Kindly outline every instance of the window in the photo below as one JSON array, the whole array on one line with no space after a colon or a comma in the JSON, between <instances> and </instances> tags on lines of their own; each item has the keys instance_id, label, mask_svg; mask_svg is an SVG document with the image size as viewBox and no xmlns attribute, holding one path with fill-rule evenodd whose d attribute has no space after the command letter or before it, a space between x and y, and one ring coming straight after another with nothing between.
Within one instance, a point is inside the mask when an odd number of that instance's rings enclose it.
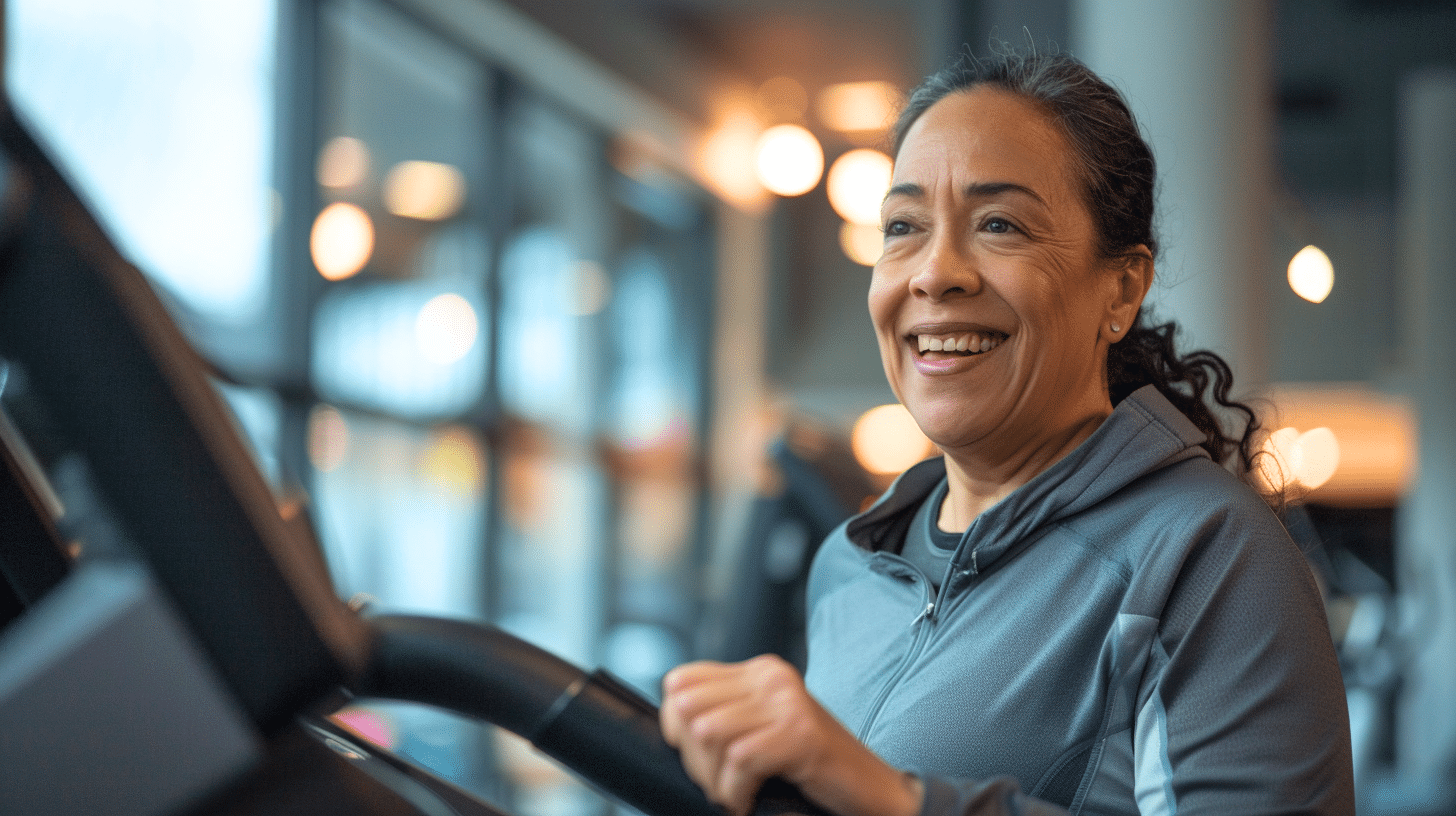
<instances>
[{"instance_id":1,"label":"window","mask_svg":"<svg viewBox=\"0 0 1456 816\"><path fill-rule=\"evenodd\" d=\"M604 666L654 697L663 671L692 655L704 553L707 352L714 270L707 194L669 173L614 166L617 136L385 0L306 0L296 3L63 0L16 0L7 6L8 83L22 111L61 157L127 254L147 272L218 373L218 382L280 495L306 492L336 586L343 596L369 595L376 609L491 621L586 668ZM461 785L524 815L602 813L603 800L508 737L418 705L378 704L346 712L366 732Z\"/></svg>"},{"instance_id":2,"label":"window","mask_svg":"<svg viewBox=\"0 0 1456 816\"><path fill-rule=\"evenodd\" d=\"M228 0L201 4L184 0L138 0L121 4L102 0L13 0L6 4L6 78L11 99L84 193L121 248L186 312L211 323L236 324L259 320L270 291L268 268L270 237L278 204L272 187L273 90L275 3Z\"/></svg>"}]
</instances>

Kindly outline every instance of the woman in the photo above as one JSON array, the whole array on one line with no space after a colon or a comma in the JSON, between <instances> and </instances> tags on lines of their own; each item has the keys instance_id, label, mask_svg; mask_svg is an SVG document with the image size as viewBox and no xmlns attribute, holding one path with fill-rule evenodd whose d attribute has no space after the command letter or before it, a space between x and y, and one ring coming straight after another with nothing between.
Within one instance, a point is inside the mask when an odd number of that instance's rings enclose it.
<instances>
[{"instance_id":1,"label":"woman","mask_svg":"<svg viewBox=\"0 0 1456 816\"><path fill-rule=\"evenodd\" d=\"M1307 566L1267 504L1221 465L1251 466L1252 413L1228 399L1229 368L1209 352L1178 358L1171 349L1172 326L1144 326L1141 307L1154 275L1153 159L1120 95L1069 56L1012 54L987 61L968 60L929 79L914 93L897 126L895 175L882 210L885 245L870 286L869 305L887 377L900 400L945 455L908 470L875 506L835 531L816 557L810 584L809 669L804 680L777 658L678 667L665 678L661 725L693 778L733 814L746 813L762 780L779 775L840 816L908 814L1354 812L1344 694L1318 591ZM1237 439L1221 430L1215 409L1241 408L1250 422Z\"/></svg>"}]
</instances>

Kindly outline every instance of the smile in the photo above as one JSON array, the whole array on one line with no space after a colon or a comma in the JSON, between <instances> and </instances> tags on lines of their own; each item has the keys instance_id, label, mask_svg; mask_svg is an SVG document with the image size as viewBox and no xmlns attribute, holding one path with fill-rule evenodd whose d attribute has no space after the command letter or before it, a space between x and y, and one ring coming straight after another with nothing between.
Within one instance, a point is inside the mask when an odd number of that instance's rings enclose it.
<instances>
[{"instance_id":1,"label":"smile","mask_svg":"<svg viewBox=\"0 0 1456 816\"><path fill-rule=\"evenodd\" d=\"M918 346L919 353L923 355L927 352L942 352L968 356L985 353L997 347L1007 339L1007 335L997 332L968 332L948 334L922 334L912 336Z\"/></svg>"}]
</instances>

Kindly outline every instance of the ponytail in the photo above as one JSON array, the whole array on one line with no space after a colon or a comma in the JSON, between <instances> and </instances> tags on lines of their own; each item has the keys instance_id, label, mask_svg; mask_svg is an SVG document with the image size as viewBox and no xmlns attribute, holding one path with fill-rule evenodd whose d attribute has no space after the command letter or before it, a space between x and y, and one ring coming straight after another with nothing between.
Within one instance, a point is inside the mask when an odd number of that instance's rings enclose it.
<instances>
[{"instance_id":1,"label":"ponytail","mask_svg":"<svg viewBox=\"0 0 1456 816\"><path fill-rule=\"evenodd\" d=\"M1211 350L1197 350L1180 356L1175 350L1174 339L1178 326L1173 322L1147 326L1145 308L1139 312L1132 328L1124 338L1110 347L1107 362L1107 381L1113 406L1144 385L1152 385L1199 428L1207 437L1203 445L1215 462L1234 469L1241 477L1248 478L1256 455L1254 439L1260 425L1254 410L1245 403L1230 399L1233 376L1229 364ZM1237 436L1228 433L1213 406L1244 416L1243 429Z\"/></svg>"}]
</instances>

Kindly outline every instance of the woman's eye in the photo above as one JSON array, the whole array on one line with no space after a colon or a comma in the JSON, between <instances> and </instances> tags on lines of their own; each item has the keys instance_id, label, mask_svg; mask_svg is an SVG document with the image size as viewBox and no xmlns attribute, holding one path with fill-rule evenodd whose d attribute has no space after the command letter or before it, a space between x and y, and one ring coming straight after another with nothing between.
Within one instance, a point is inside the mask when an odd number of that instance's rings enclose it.
<instances>
[{"instance_id":1,"label":"woman's eye","mask_svg":"<svg viewBox=\"0 0 1456 816\"><path fill-rule=\"evenodd\" d=\"M986 231L997 234L1009 233L1015 229L1010 222L1000 218L991 218L986 221L984 228Z\"/></svg>"},{"instance_id":2,"label":"woman's eye","mask_svg":"<svg viewBox=\"0 0 1456 816\"><path fill-rule=\"evenodd\" d=\"M902 236L911 233L911 227L907 222L896 220L888 222L883 228L883 231L886 236Z\"/></svg>"}]
</instances>

